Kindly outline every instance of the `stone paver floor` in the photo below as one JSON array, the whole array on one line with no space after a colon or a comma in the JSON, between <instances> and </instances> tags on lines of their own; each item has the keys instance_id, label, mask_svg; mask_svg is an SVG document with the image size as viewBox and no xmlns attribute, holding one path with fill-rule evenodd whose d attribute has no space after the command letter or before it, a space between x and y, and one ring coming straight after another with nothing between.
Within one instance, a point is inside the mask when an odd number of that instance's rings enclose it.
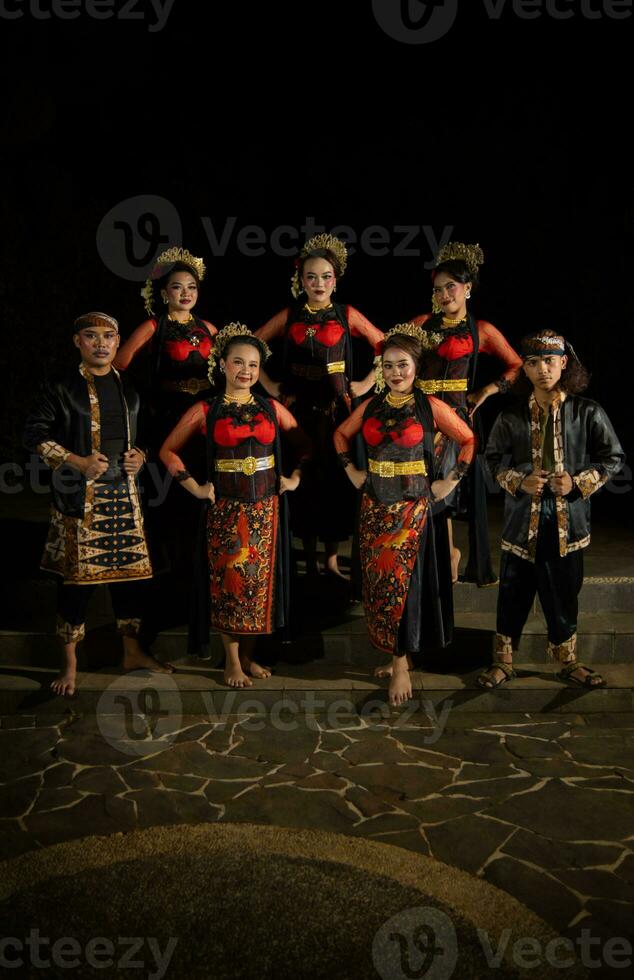
<instances>
[{"instance_id":1,"label":"stone paver floor","mask_svg":"<svg viewBox=\"0 0 634 980\"><path fill-rule=\"evenodd\" d=\"M215 717L124 714L116 715L45 714L2 718L0 730L0 859L70 839L161 825L224 821L319 829L385 842L428 855L479 876L519 899L564 935L577 937L583 928L604 939L632 936L634 888L634 715L543 716L455 713L439 720L421 715L372 718L286 715Z\"/></svg>"}]
</instances>

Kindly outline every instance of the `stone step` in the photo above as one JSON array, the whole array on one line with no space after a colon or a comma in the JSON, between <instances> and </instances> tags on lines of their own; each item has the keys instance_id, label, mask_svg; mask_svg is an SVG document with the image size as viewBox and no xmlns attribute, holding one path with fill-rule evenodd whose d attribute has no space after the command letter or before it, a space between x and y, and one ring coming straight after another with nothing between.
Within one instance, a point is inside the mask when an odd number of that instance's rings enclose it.
<instances>
[{"instance_id":1,"label":"stone step","mask_svg":"<svg viewBox=\"0 0 634 980\"><path fill-rule=\"evenodd\" d=\"M56 583L50 579L32 578L6 583L3 590L0 627L5 630L47 632L53 628L56 600ZM579 608L582 613L634 613L634 576L587 576L581 592ZM294 605L299 608L298 621L312 620L311 629L318 631L323 620L327 621L330 610L338 618L341 613L347 614L345 598L329 589L328 577L320 576L313 584L300 575L294 594ZM497 585L479 589L475 584L458 582L454 588L454 607L457 619L461 613L495 613L498 592ZM88 627L98 627L110 622L113 617L108 590L100 587L91 597L88 615ZM533 613L540 615L539 603L537 599L533 606Z\"/></svg>"},{"instance_id":2,"label":"stone step","mask_svg":"<svg viewBox=\"0 0 634 980\"><path fill-rule=\"evenodd\" d=\"M312 662L331 664L365 664L375 662L378 655L369 642L362 606L356 604L345 618L335 617L325 623L321 631L298 636L289 644L281 644L276 636L260 638L257 653L270 663L281 661L296 665ZM597 614L583 613L579 617L579 659L598 664L634 664L634 613ZM427 654L434 662L458 664L467 668L487 663L492 653L496 614L459 612L456 616L456 626L453 643L445 650ZM57 661L58 651L56 638L49 632L1 631L0 636L0 665L46 667ZM120 653L120 640L109 623L90 631L80 649L80 665L88 669L117 664ZM548 663L546 624L541 616L531 616L527 622L519 647L520 658L534 663ZM185 626L158 634L152 645L152 651L161 660L175 660L185 656L187 649L187 631ZM210 637L210 653L214 663L222 661L222 648L219 636L213 633Z\"/></svg>"},{"instance_id":3,"label":"stone step","mask_svg":"<svg viewBox=\"0 0 634 980\"><path fill-rule=\"evenodd\" d=\"M579 598L579 610L585 613L634 613L634 576L586 576ZM454 612L495 612L498 593L497 585L478 588L476 584L459 582L454 587ZM540 609L538 598L533 605L533 612L539 613Z\"/></svg>"},{"instance_id":4,"label":"stone step","mask_svg":"<svg viewBox=\"0 0 634 980\"><path fill-rule=\"evenodd\" d=\"M254 682L253 688L231 691L222 682L222 672L185 660L176 663L177 673L170 675L138 671L122 676L114 667L95 672L80 672L78 691L70 700L54 696L48 687L56 672L42 668L0 668L0 713L14 715L48 714L62 716L67 712L87 712L105 716L146 714L159 717L182 715L226 716L240 713L255 714L284 726L292 716L328 715L330 721L339 716L383 714L406 711L446 716L447 712L597 713L628 712L634 711L634 665L610 665L600 668L608 686L595 690L564 684L554 676L558 668L552 664L517 663L517 677L493 690L484 690L475 683L479 670L440 673L424 670L412 672L413 699L404 709L391 709L387 703L387 681L374 678L369 667L315 663L292 667L280 664L271 678Z\"/></svg>"}]
</instances>

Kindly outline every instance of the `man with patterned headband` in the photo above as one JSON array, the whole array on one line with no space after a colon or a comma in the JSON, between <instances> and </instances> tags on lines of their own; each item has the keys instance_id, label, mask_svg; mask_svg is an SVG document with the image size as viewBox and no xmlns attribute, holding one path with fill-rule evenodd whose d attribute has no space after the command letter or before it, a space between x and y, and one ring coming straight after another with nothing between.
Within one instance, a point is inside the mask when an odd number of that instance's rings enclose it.
<instances>
[{"instance_id":1,"label":"man with patterned headband","mask_svg":"<svg viewBox=\"0 0 634 980\"><path fill-rule=\"evenodd\" d=\"M73 340L81 355L81 364L71 375L45 383L26 422L24 442L27 449L38 454L52 470L52 515L41 567L59 576L56 631L63 648L62 670L51 686L56 694L72 696L76 688L77 644L84 638L87 604L96 584L108 583L118 628L123 638L123 670L144 668L169 673L172 667L162 665L141 650L138 638L144 601L144 581L153 577L137 487L136 477L144 462L144 454L135 444L140 397L126 380L111 366L120 342L117 320L107 314L95 312L80 316L74 323Z\"/></svg>"},{"instance_id":2,"label":"man with patterned headband","mask_svg":"<svg viewBox=\"0 0 634 980\"><path fill-rule=\"evenodd\" d=\"M496 646L493 665L477 679L481 687L493 688L514 676L512 657L537 592L547 622L549 655L564 665L557 676L562 680L587 687L605 686L602 676L576 660L578 594L583 582L583 550L590 542L590 496L619 471L625 456L605 411L595 402L578 396L586 388L589 378L570 344L552 330L542 330L525 337L522 343L523 372L512 387L520 402L497 417L485 453L490 470L506 492L497 616Z\"/></svg>"}]
</instances>

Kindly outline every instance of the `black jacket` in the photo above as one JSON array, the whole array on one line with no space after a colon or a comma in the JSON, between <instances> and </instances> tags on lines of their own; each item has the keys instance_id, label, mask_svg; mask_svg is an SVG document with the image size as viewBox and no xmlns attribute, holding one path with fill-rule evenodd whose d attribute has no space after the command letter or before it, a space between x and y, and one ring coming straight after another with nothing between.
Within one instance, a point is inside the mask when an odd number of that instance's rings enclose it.
<instances>
[{"instance_id":1,"label":"black jacket","mask_svg":"<svg viewBox=\"0 0 634 980\"><path fill-rule=\"evenodd\" d=\"M560 552L567 553L586 546L590 539L590 496L621 469L625 456L611 423L604 410L595 402L577 395L567 395L560 410L564 470L573 477L574 487L564 499L567 505L567 516L563 513L561 530L566 533ZM539 517L540 499L520 490L519 485L524 476L533 470L534 458L531 435L531 413L528 401L503 411L494 423L485 452L486 460L492 474L506 491L502 547L527 558L534 557L528 548L531 517L534 526Z\"/></svg>"},{"instance_id":2,"label":"black jacket","mask_svg":"<svg viewBox=\"0 0 634 980\"><path fill-rule=\"evenodd\" d=\"M90 374L80 365L73 373L45 382L39 392L33 409L26 420L23 441L25 448L32 453L37 453L37 447L48 443L47 452L41 456L53 471L52 488L54 506L63 514L72 517L83 517L84 512L86 481L76 469L64 465L64 454L69 452L81 456L89 456L98 449L100 437L98 411L91 410L90 389L94 392ZM121 375L112 368L120 386L126 417L127 436L125 451L136 445L140 399L126 374Z\"/></svg>"}]
</instances>

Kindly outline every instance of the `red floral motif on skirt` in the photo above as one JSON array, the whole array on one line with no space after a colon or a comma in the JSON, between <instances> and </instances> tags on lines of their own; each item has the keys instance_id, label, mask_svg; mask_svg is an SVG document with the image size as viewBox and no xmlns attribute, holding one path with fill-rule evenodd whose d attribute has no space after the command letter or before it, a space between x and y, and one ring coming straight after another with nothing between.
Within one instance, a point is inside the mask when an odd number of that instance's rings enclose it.
<instances>
[{"instance_id":1,"label":"red floral motif on skirt","mask_svg":"<svg viewBox=\"0 0 634 980\"><path fill-rule=\"evenodd\" d=\"M210 625L224 633L247 634L271 633L273 628L275 565L278 528L278 497L272 496L252 503L226 498L209 507L207 522L207 536L209 567L211 608Z\"/></svg>"},{"instance_id":2,"label":"red floral motif on skirt","mask_svg":"<svg viewBox=\"0 0 634 980\"><path fill-rule=\"evenodd\" d=\"M387 505L374 501L364 494L362 501L359 526L359 538L363 583L363 602L370 639L375 647L388 653L396 653L399 626L404 610L412 574L418 553L427 511L427 500L423 498Z\"/></svg>"}]
</instances>

